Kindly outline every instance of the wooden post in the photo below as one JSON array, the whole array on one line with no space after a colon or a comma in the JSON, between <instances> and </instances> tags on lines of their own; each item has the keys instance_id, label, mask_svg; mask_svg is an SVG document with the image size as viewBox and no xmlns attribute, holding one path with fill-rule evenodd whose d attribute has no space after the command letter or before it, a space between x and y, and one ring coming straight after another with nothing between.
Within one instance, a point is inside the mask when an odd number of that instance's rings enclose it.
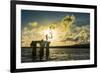
<instances>
[{"instance_id":1,"label":"wooden post","mask_svg":"<svg viewBox=\"0 0 100 73\"><path fill-rule=\"evenodd\" d=\"M34 41L33 40L31 44L32 50L32 56L35 61L36 58L36 42Z\"/></svg>"},{"instance_id":2,"label":"wooden post","mask_svg":"<svg viewBox=\"0 0 100 73\"><path fill-rule=\"evenodd\" d=\"M44 51L45 43L43 40L41 40L40 45L40 60L42 60L44 55Z\"/></svg>"},{"instance_id":3,"label":"wooden post","mask_svg":"<svg viewBox=\"0 0 100 73\"><path fill-rule=\"evenodd\" d=\"M50 59L49 58L49 46L50 42L47 42L46 47L46 60Z\"/></svg>"}]
</instances>

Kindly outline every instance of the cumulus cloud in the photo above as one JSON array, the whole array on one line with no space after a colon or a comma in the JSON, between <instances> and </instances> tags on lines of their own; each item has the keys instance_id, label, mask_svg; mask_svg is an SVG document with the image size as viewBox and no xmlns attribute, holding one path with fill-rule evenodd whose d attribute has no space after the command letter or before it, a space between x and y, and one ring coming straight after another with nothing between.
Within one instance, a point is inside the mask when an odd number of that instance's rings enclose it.
<instances>
[{"instance_id":1,"label":"cumulus cloud","mask_svg":"<svg viewBox=\"0 0 100 73\"><path fill-rule=\"evenodd\" d=\"M39 24L37 24L39 23L35 21L33 22L29 22L27 26L23 28L25 29L22 30L22 46L30 46L30 44L32 40L36 41L37 40L46 39L46 35L48 32L49 34L49 32L46 31L51 30L50 32L51 32L52 30L52 35L53 39L52 37L53 40L51 44L54 45L70 45L68 44L72 45L74 44L89 43L90 41L90 29L89 25L84 25L84 24L80 26L79 26L75 24L74 23L77 18L73 15L70 16L69 15L65 16L63 19L62 17L60 22L58 22L50 24L43 25ZM46 32L47 32L46 34L45 33Z\"/></svg>"}]
</instances>

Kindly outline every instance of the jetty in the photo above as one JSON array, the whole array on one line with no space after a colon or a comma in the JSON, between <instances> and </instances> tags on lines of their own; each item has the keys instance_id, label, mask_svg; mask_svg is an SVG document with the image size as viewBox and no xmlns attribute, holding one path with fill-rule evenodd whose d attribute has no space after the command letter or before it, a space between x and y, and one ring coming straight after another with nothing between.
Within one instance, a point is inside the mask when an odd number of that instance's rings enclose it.
<instances>
[{"instance_id":1,"label":"jetty","mask_svg":"<svg viewBox=\"0 0 100 73\"><path fill-rule=\"evenodd\" d=\"M45 57L45 59L48 60L49 58L49 46L50 42L42 40L40 41L32 41L30 45L32 49L32 55L33 59L37 60L35 59L38 57L40 61L44 59L44 55ZM37 53L37 48L39 48L39 52L38 50L39 56ZM40 47L37 47L37 45L40 45ZM45 51L44 52L44 50L45 50Z\"/></svg>"}]
</instances>

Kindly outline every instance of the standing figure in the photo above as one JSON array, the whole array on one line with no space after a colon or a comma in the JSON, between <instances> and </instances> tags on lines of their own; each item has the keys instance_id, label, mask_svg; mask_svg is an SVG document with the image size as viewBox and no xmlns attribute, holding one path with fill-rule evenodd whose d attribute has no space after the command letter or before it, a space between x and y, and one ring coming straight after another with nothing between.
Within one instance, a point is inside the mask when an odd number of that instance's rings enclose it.
<instances>
[{"instance_id":1,"label":"standing figure","mask_svg":"<svg viewBox=\"0 0 100 73\"><path fill-rule=\"evenodd\" d=\"M40 59L41 60L42 60L44 55L44 50L45 44L44 40L41 40L40 45L40 57L39 55Z\"/></svg>"}]
</instances>

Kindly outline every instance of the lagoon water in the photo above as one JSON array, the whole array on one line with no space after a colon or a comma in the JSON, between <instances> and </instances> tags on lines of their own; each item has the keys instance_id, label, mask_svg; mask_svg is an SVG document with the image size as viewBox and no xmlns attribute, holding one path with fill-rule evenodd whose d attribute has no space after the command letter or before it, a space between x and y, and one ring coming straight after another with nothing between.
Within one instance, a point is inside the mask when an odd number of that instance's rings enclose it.
<instances>
[{"instance_id":1,"label":"lagoon water","mask_svg":"<svg viewBox=\"0 0 100 73\"><path fill-rule=\"evenodd\" d=\"M43 60L46 61L64 61L77 60L86 60L90 59L90 49L88 48L50 48L50 51L49 60ZM24 63L30 62L34 62L33 60L34 60L32 57L32 48L22 48L21 51L21 62ZM36 62L41 62L39 61L38 61L38 57L37 57L37 61Z\"/></svg>"}]
</instances>

